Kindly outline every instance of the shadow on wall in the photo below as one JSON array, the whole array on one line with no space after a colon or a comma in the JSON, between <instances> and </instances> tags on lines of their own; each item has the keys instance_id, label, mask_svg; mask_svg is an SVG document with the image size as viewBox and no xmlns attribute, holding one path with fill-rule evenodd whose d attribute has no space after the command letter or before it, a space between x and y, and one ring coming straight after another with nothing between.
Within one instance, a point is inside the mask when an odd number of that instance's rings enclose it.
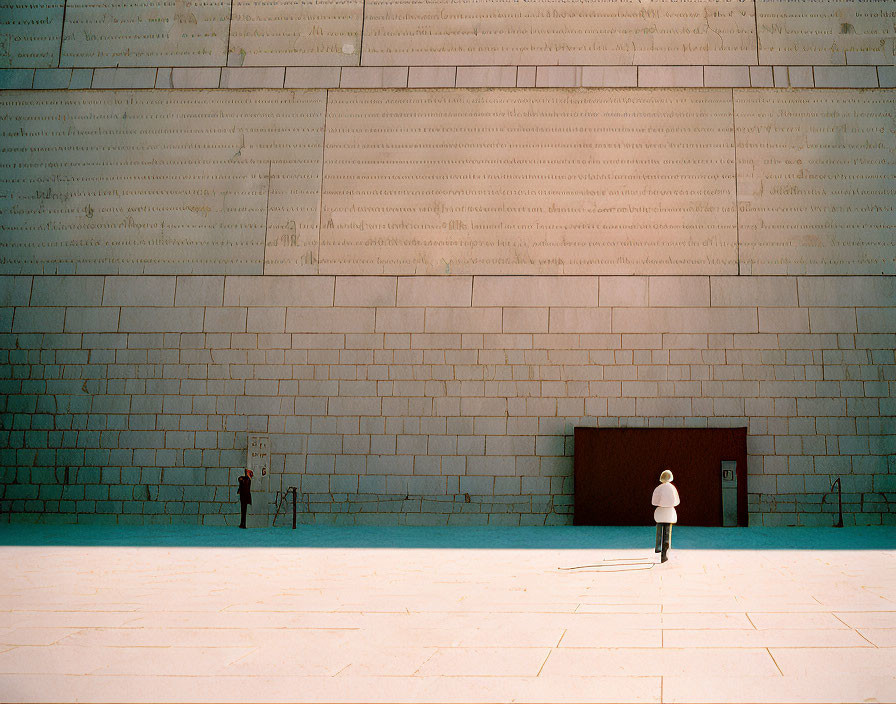
<instances>
[{"instance_id":1,"label":"shadow on wall","mask_svg":"<svg viewBox=\"0 0 896 704\"><path fill-rule=\"evenodd\" d=\"M525 549L550 550L653 549L656 526L511 527L353 527L301 526L296 530L285 528L265 528L243 531L232 528L185 526L131 527L97 526L41 526L8 524L0 528L0 545L119 546L239 548L290 548L441 549ZM829 528L766 527L732 528L684 527L676 525L673 534L673 549L726 550L893 550L896 545L896 526Z\"/></svg>"}]
</instances>

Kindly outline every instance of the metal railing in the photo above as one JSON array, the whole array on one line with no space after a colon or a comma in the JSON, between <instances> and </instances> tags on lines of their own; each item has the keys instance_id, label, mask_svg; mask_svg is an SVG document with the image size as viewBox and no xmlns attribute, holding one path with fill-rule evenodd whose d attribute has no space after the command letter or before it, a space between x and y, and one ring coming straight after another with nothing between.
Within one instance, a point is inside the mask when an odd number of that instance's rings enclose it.
<instances>
[{"instance_id":1,"label":"metal railing","mask_svg":"<svg viewBox=\"0 0 896 704\"><path fill-rule=\"evenodd\" d=\"M292 529L296 529L297 514L296 501L297 487L291 486L281 493L278 490L279 498L276 511L271 525L275 525L284 501L291 493L292 497Z\"/></svg>"}]
</instances>

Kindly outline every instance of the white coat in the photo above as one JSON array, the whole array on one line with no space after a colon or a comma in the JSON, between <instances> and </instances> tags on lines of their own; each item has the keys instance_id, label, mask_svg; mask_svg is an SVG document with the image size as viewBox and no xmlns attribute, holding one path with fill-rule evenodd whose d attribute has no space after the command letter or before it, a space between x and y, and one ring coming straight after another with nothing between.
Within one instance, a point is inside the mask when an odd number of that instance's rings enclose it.
<instances>
[{"instance_id":1,"label":"white coat","mask_svg":"<svg viewBox=\"0 0 896 704\"><path fill-rule=\"evenodd\" d=\"M680 503L680 499L677 490L671 482L666 483L661 483L654 491L652 497L652 505L657 507L654 514L654 519L656 523L677 523L677 515L674 507Z\"/></svg>"}]
</instances>

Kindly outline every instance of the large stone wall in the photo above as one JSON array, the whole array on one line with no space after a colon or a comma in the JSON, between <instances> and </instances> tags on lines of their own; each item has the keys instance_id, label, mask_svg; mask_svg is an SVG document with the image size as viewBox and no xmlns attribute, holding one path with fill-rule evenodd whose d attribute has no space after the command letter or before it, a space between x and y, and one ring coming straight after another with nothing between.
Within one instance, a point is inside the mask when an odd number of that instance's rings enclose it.
<instances>
[{"instance_id":1,"label":"large stone wall","mask_svg":"<svg viewBox=\"0 0 896 704\"><path fill-rule=\"evenodd\" d=\"M750 520L753 524L830 525L837 505L830 483L841 477L846 523L893 523L896 515L896 90L896 2L691 0L558 1L369 0L110 2L0 0L0 287L0 510L4 521L221 524L235 519L235 478L245 464L248 432L271 434L273 475L254 503L254 521L268 524L279 491L297 486L301 521L424 524L557 524L571 521L573 426L748 426Z\"/></svg>"},{"instance_id":2,"label":"large stone wall","mask_svg":"<svg viewBox=\"0 0 896 704\"><path fill-rule=\"evenodd\" d=\"M274 491L297 485L300 520L357 523L534 525L567 523L572 511L572 428L577 425L686 427L748 425L750 515L752 524L830 525L836 505L830 482L841 476L847 523L893 523L896 494L896 358L896 281L891 277L470 277L35 276L5 278L3 320L4 470L0 499L17 517L43 521L192 522L219 524L234 520L235 479L245 461L246 432L271 433L273 475L270 495L255 498L256 513L265 511Z\"/></svg>"},{"instance_id":3,"label":"large stone wall","mask_svg":"<svg viewBox=\"0 0 896 704\"><path fill-rule=\"evenodd\" d=\"M896 265L896 161L892 90L605 89L367 90L8 91L0 95L0 166L8 175L0 203L4 224L0 272L12 274L224 273L269 274L895 274Z\"/></svg>"}]
</instances>

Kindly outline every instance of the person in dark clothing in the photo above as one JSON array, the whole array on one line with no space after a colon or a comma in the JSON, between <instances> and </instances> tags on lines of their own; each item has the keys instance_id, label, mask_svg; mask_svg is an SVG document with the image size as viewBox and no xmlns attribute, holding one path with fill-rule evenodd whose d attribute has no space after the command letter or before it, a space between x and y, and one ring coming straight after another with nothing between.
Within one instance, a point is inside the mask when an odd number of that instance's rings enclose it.
<instances>
[{"instance_id":1,"label":"person in dark clothing","mask_svg":"<svg viewBox=\"0 0 896 704\"><path fill-rule=\"evenodd\" d=\"M252 470L247 469L245 474L238 477L238 488L237 492L241 505L241 520L239 528L246 529L247 506L252 504L251 493L251 480L253 476Z\"/></svg>"}]
</instances>

